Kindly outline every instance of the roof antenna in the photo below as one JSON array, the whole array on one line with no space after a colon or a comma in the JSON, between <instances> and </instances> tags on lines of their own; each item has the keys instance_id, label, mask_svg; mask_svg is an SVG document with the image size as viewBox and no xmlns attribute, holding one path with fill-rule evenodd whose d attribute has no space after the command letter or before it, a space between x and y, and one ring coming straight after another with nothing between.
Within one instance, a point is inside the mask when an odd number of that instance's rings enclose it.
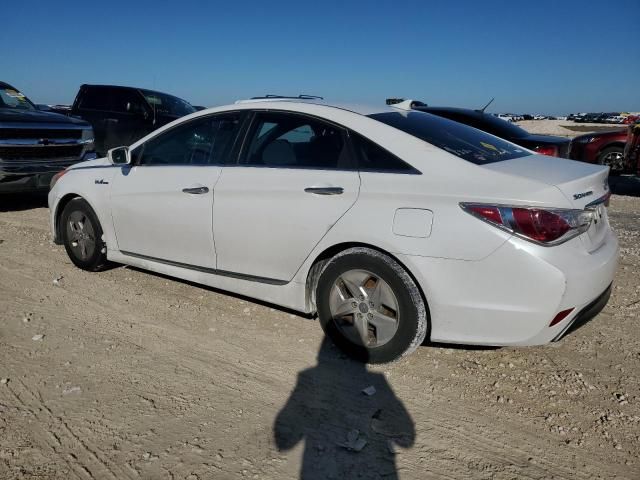
<instances>
[{"instance_id":1,"label":"roof antenna","mask_svg":"<svg viewBox=\"0 0 640 480\"><path fill-rule=\"evenodd\" d=\"M491 99L482 109L478 110L479 112L484 113L486 108L495 100L495 97Z\"/></svg>"}]
</instances>

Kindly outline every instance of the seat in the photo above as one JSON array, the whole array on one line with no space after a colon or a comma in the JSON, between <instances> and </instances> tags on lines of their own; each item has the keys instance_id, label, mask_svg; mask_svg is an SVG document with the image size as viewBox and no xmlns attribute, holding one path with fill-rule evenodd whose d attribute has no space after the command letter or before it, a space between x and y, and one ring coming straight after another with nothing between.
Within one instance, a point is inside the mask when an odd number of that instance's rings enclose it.
<instances>
[{"instance_id":1,"label":"seat","mask_svg":"<svg viewBox=\"0 0 640 480\"><path fill-rule=\"evenodd\" d=\"M286 140L280 139L272 142L265 148L262 154L262 163L266 166L295 166L297 163L297 158L294 150L290 143Z\"/></svg>"}]
</instances>

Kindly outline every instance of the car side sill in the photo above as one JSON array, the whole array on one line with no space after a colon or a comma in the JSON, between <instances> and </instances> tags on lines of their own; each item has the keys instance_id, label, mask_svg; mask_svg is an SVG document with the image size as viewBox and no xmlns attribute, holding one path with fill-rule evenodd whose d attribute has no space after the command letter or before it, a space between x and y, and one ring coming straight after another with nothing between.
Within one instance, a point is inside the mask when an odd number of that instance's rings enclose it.
<instances>
[{"instance_id":1,"label":"car side sill","mask_svg":"<svg viewBox=\"0 0 640 480\"><path fill-rule=\"evenodd\" d=\"M237 273L205 267L178 262L126 251L120 250L120 253L126 256L138 258L164 264L201 272L210 274L224 276L249 281L274 285L285 285L289 283L288 281L274 279L252 275Z\"/></svg>"}]
</instances>

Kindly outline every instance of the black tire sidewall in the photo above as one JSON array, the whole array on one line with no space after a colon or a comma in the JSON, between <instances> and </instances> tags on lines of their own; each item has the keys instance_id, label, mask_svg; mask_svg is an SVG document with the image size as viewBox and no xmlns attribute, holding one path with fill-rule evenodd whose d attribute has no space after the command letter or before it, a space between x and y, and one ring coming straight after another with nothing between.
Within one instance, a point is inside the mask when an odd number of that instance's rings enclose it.
<instances>
[{"instance_id":1,"label":"black tire sidewall","mask_svg":"<svg viewBox=\"0 0 640 480\"><path fill-rule=\"evenodd\" d=\"M316 301L319 320L324 331L338 347L350 356L358 360L369 363L384 363L396 360L405 354L412 346L418 333L419 323L419 312L410 293L411 286L406 283L398 274L390 263L379 256L375 256L364 253L354 253L336 257L331 260L320 275L316 292ZM379 347L369 348L353 343L342 334L339 328L332 319L329 304L330 293L335 281L340 275L349 270L367 270L383 279L392 289L398 301L400 322L396 333L390 341Z\"/></svg>"},{"instance_id":2,"label":"black tire sidewall","mask_svg":"<svg viewBox=\"0 0 640 480\"><path fill-rule=\"evenodd\" d=\"M61 234L66 252L73 263L79 268L90 271L95 271L100 269L106 262L106 256L102 251L104 245L102 239L103 231L96 214L87 202L81 198L77 198L70 201L65 207L62 213L60 222ZM70 214L76 211L81 211L89 218L96 236L95 243L95 249L91 257L86 260L77 257L70 244L66 227Z\"/></svg>"}]
</instances>

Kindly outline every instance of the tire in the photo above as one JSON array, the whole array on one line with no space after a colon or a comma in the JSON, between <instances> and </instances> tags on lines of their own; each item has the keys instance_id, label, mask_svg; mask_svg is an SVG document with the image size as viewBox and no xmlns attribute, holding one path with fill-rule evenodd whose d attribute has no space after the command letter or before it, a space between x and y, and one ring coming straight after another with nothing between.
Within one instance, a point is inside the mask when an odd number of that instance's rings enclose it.
<instances>
[{"instance_id":1,"label":"tire","mask_svg":"<svg viewBox=\"0 0 640 480\"><path fill-rule=\"evenodd\" d=\"M620 146L612 146L604 149L599 153L597 161L601 165L605 165L610 167L610 174L619 174L624 172L624 147Z\"/></svg>"},{"instance_id":2,"label":"tire","mask_svg":"<svg viewBox=\"0 0 640 480\"><path fill-rule=\"evenodd\" d=\"M341 350L354 359L372 364L392 362L412 353L424 340L428 329L428 310L417 285L405 269L389 256L370 248L354 247L339 253L326 263L319 277L316 292L316 300L319 320L325 333Z\"/></svg>"},{"instance_id":3,"label":"tire","mask_svg":"<svg viewBox=\"0 0 640 480\"><path fill-rule=\"evenodd\" d=\"M75 198L66 205L61 215L59 226L61 229L62 239L67 253L74 265L81 269L94 272L102 270L108 265L106 254L106 245L103 240L103 231L95 213L88 203L83 198Z\"/></svg>"}]
</instances>

